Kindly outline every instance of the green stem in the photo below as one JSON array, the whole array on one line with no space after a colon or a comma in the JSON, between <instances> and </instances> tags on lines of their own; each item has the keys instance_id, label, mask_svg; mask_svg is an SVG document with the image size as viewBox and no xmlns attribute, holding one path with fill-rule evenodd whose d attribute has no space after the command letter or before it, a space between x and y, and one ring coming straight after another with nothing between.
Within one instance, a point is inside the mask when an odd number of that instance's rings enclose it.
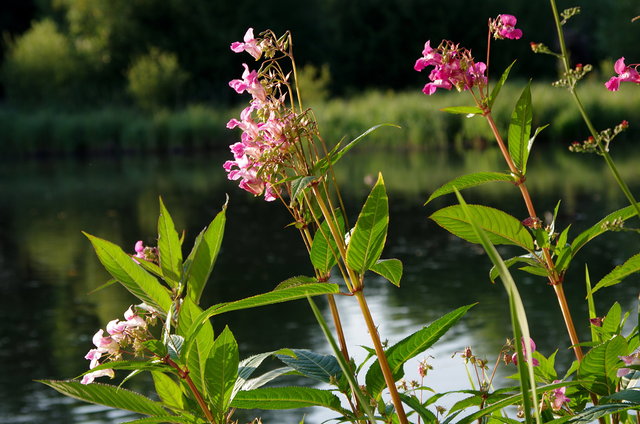
<instances>
[{"instance_id":1,"label":"green stem","mask_svg":"<svg viewBox=\"0 0 640 424\"><path fill-rule=\"evenodd\" d=\"M602 146L598 132L589 117L579 97L575 87L575 81L569 81L569 90L588 129L591 135L598 143L599 153L604 159L620 188L629 202L635 209L640 219L640 206L634 197L625 181L621 177L615 164L608 151ZM564 37L555 0L550 0L561 50L561 58L567 77L571 68L569 60L569 56Z\"/></svg>"}]
</instances>

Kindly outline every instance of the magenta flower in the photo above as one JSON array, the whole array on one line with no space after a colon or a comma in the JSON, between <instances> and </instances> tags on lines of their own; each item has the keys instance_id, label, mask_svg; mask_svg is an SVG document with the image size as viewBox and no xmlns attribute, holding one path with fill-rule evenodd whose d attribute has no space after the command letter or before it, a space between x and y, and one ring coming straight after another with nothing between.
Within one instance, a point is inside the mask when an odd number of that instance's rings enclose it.
<instances>
[{"instance_id":1,"label":"magenta flower","mask_svg":"<svg viewBox=\"0 0 640 424\"><path fill-rule=\"evenodd\" d=\"M246 32L244 36L244 42L233 42L230 47L233 52L239 53L245 51L255 58L255 60L259 60L262 53L262 49L258 44L258 40L254 38L253 28L249 28Z\"/></svg>"},{"instance_id":2,"label":"magenta flower","mask_svg":"<svg viewBox=\"0 0 640 424\"><path fill-rule=\"evenodd\" d=\"M495 39L520 39L523 34L522 30L515 28L518 19L514 16L509 14L500 14L495 20L491 21L490 26L491 31Z\"/></svg>"},{"instance_id":3,"label":"magenta flower","mask_svg":"<svg viewBox=\"0 0 640 424\"><path fill-rule=\"evenodd\" d=\"M610 78L605 84L606 88L610 91L618 91L621 82L635 82L636 84L640 84L640 75L637 70L637 64L629 66L625 65L625 57L621 57L615 62L614 69L618 75Z\"/></svg>"},{"instance_id":4,"label":"magenta flower","mask_svg":"<svg viewBox=\"0 0 640 424\"><path fill-rule=\"evenodd\" d=\"M527 355L525 342L524 337L521 341L522 345L524 359L527 360ZM536 347L535 343L533 339L529 339L529 341L530 349L532 353L536 351ZM511 359L514 364L517 365L517 352L513 354ZM540 362L536 359L532 357L532 362L533 366L538 366Z\"/></svg>"},{"instance_id":5,"label":"magenta flower","mask_svg":"<svg viewBox=\"0 0 640 424\"><path fill-rule=\"evenodd\" d=\"M481 62L476 62L468 49L461 48L450 41L443 40L437 49L433 49L430 45L430 41L427 41L422 52L422 57L418 59L414 65L415 71L421 71L429 66L434 66L429 75L430 82L425 85L422 91L427 95L431 95L439 88L449 90L455 88L459 91L470 90L475 87L483 87L487 85L486 70L486 65Z\"/></svg>"},{"instance_id":6,"label":"magenta flower","mask_svg":"<svg viewBox=\"0 0 640 424\"><path fill-rule=\"evenodd\" d=\"M566 397L565 393L567 388L564 386L553 390L551 397L551 403L553 411L558 411L562 408L563 404L570 402L570 398ZM554 380L553 383L558 383L562 380Z\"/></svg>"},{"instance_id":7,"label":"magenta flower","mask_svg":"<svg viewBox=\"0 0 640 424\"><path fill-rule=\"evenodd\" d=\"M257 71L249 71L248 65L242 64L245 69L242 75L242 79L236 79L229 82L229 86L233 88L239 95L246 91L252 95L254 99L264 102L266 101L266 91L258 79Z\"/></svg>"}]
</instances>

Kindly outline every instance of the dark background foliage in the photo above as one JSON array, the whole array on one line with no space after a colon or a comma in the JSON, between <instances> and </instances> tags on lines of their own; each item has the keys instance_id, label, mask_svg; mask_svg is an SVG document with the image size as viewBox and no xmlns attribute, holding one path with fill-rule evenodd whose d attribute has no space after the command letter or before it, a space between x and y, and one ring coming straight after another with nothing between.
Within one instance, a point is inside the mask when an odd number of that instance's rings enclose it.
<instances>
[{"instance_id":1,"label":"dark background foliage","mask_svg":"<svg viewBox=\"0 0 640 424\"><path fill-rule=\"evenodd\" d=\"M369 88L401 89L422 86L426 77L413 71L412 67L428 38L436 46L443 37L462 43L484 61L486 46L486 20L501 13L515 14L526 37L519 41L493 43L491 68L496 75L516 56L520 62L514 71L521 78L540 77L554 78L555 66L552 58L530 53L529 41L543 42L554 48L555 32L548 3L543 1L487 1L450 0L446 2L427 0L282 0L275 2L252 0L220 1L200 0L3 0L0 12L2 78L0 94L8 104L29 105L51 103L73 107L95 104L132 102L127 87L127 75L136 60L152 50L177 57L180 73L174 84L175 95L169 96L172 106L194 102L228 105L234 96L226 83L241 73L241 63L253 61L248 55L233 55L229 49L230 42L240 40L248 27L254 27L257 33L269 27L279 34L288 29L293 32L297 60L301 64L328 65L331 72L331 94L351 94ZM623 55L632 63L640 61L640 22L630 22L640 11L638 0L581 0L582 13L567 24L567 38L576 63L591 63L598 67L603 60L610 62ZM38 57L38 48L48 51L49 62L42 67L52 74L52 78L32 70L39 65L23 57ZM567 1L559 1L559 9L578 5ZM40 27L40 39L30 36ZM47 48L54 38L59 42L54 48ZM55 61L58 50L65 56ZM22 62L17 51L23 51Z\"/></svg>"}]
</instances>

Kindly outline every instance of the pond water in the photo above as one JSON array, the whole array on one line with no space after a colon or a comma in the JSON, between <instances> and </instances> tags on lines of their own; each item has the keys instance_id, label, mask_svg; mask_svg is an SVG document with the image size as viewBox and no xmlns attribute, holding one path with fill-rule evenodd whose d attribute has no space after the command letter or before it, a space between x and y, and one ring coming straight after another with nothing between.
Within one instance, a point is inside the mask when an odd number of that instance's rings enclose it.
<instances>
[{"instance_id":1,"label":"pond water","mask_svg":"<svg viewBox=\"0 0 640 424\"><path fill-rule=\"evenodd\" d=\"M14 163L5 160L0 167L0 400L0 423L101 424L126 422L135 416L66 398L33 380L73 378L87 369L84 357L96 330L120 315L135 300L117 284L89 295L108 279L81 230L105 238L131 251L137 239L153 245L158 209L158 196L162 196L179 229L186 229L186 246L215 215L229 194L228 222L222 249L203 301L204 306L268 291L283 279L312 271L296 231L288 227L287 213L281 206L252 197L227 180L220 166L227 156L226 152L195 157L96 159L82 161L44 160ZM454 200L448 197L423 207L428 195L443 182L463 173L503 169L496 151L488 150L457 158L445 153L358 152L336 172L354 217L371 187L367 185L380 170L384 174L391 205L388 247L383 256L400 258L406 268L400 289L376 277L369 280L366 291L382 337L394 342L459 306L479 302L464 319L431 349L406 366L408 378L416 378L417 359L426 358L433 367L424 383L439 391L469 388L462 360L451 355L468 345L491 362L511 332L503 288L488 281L489 260L479 248L449 235L427 218L429 214ZM564 152L544 152L532 157L528 182L539 214L549 213L562 198L558 222L561 228L571 223L573 236L609 212L627 205L598 158L574 156ZM231 313L214 320L216 330L228 324L239 341L241 357L285 347L305 348L327 353L329 349L306 303L302 301ZM639 250L637 238L628 233L612 233L598 239L576 259L567 277L566 290L582 339L588 335L584 297L584 265L587 261L594 282ZM571 359L569 343L553 293L543 279L515 271L539 350L547 356L559 345L559 368L566 369ZM497 184L464 192L467 201L502 207L521 219L527 215L513 185ZM352 298L338 299L353 357L364 358L364 350L357 346L371 344ZM639 286L636 275L623 284L601 291L596 303L602 315L615 299L627 310L636 308ZM304 414L306 423L315 424L331 416L309 409L274 413L259 412L265 422L299 422ZM639 156L622 155L619 165L627 181L640 181ZM130 380L130 388L148 392L150 382L144 378ZM502 366L498 375L507 376L515 371ZM285 384L310 384L290 378ZM513 251L500 249L507 258ZM639 184L631 187L638 194Z\"/></svg>"}]
</instances>

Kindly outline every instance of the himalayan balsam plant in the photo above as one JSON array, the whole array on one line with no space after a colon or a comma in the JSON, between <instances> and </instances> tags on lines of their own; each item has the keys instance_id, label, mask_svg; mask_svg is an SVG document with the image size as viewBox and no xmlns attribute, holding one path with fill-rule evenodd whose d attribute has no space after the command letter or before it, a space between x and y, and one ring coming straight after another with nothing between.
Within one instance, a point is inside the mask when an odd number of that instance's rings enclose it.
<instances>
[{"instance_id":1,"label":"himalayan balsam plant","mask_svg":"<svg viewBox=\"0 0 640 424\"><path fill-rule=\"evenodd\" d=\"M86 357L88 369L78 380L42 381L60 392L82 400L140 413L145 416L129 423L233 423L236 409L282 410L314 406L332 410L335 422L368 423L405 423L568 422L632 423L640 407L640 362L638 325L627 335L621 334L628 316L617 302L602 316L595 311L593 294L640 270L640 255L635 255L592 286L588 271L585 276L592 340L581 343L564 293L565 275L576 254L594 238L612 230L622 230L625 222L639 213L638 206L608 153L610 141L630 124L625 121L609 130L595 131L576 93L576 83L591 67L570 67L561 27L578 11L574 8L559 14L551 1L562 52L555 53L540 43L531 43L535 51L555 55L567 66L557 85L569 88L592 136L572 146L573 151L594 152L604 157L631 206L612 212L579 235L570 238L570 227L561 230L556 223L560 203L549 223L538 217L526 184L528 155L541 128L532 131L531 89L527 85L513 110L505 141L492 117L492 108L514 63L492 85L488 76L491 40L520 40L525 37L514 15L502 14L488 21L487 58L482 62L460 44L445 39L434 47L428 40L413 69L430 72L423 92L430 96L443 89L469 93L474 105L444 109L448 112L484 119L492 130L508 171L477 173L458 177L433 192L426 202L454 192L459 203L434 212L430 218L446 230L470 242L482 245L495 266L490 270L491 281L500 278L508 295L513 332L492 363L475 355L471 346L458 353L468 371L470 387L440 394L424 385L431 367L425 358L417 365L420 381L404 380L406 362L424 353L474 306L464 305L390 346L384 345L365 295L368 271L375 272L399 287L403 268L398 259L382 259L389 222L388 198L381 174L356 218L348 216L332 167L371 132L387 124L377 125L350 142L327 148L312 110L304 108L297 82L291 35L264 31L256 36L250 27L242 41L231 43L231 51L252 57L241 77L230 82L231 89L251 97L238 119L229 120L227 128L241 130L240 141L230 146L232 157L222 167L243 190L284 207L301 237L313 269L312 275L290 277L266 293L204 308L199 305L222 242L228 204L196 238L188 256L183 256L184 244L165 205L160 201L157 246L135 245L131 254L103 239L86 234L108 273L141 301L96 332ZM298 347L266 352L243 359L230 327L215 335L211 320L222 313L305 298L334 354L326 355ZM557 344L573 348L576 360L563 376L555 370L555 353L544 357L531 337L525 309L510 268L514 267L547 280L564 318L569 340ZM511 182L521 194L529 216L517 218L487 206L466 204L459 191L496 181ZM335 295L354 298L372 341L366 359L356 364L349 352L354 348L343 332ZM619 59L605 89L618 90L621 82L640 82L636 68ZM119 386L141 373L150 373L158 401ZM301 375L325 388L268 385L275 379L288 374ZM515 386L496 388L496 370L502 366L517 370ZM503 261L493 245L511 245L522 250L520 255ZM327 296L333 331L311 298ZM283 362L280 368L258 373L263 360L272 357ZM452 393L465 397L447 410L436 403ZM101 383L105 377L119 377L117 385Z\"/></svg>"}]
</instances>

